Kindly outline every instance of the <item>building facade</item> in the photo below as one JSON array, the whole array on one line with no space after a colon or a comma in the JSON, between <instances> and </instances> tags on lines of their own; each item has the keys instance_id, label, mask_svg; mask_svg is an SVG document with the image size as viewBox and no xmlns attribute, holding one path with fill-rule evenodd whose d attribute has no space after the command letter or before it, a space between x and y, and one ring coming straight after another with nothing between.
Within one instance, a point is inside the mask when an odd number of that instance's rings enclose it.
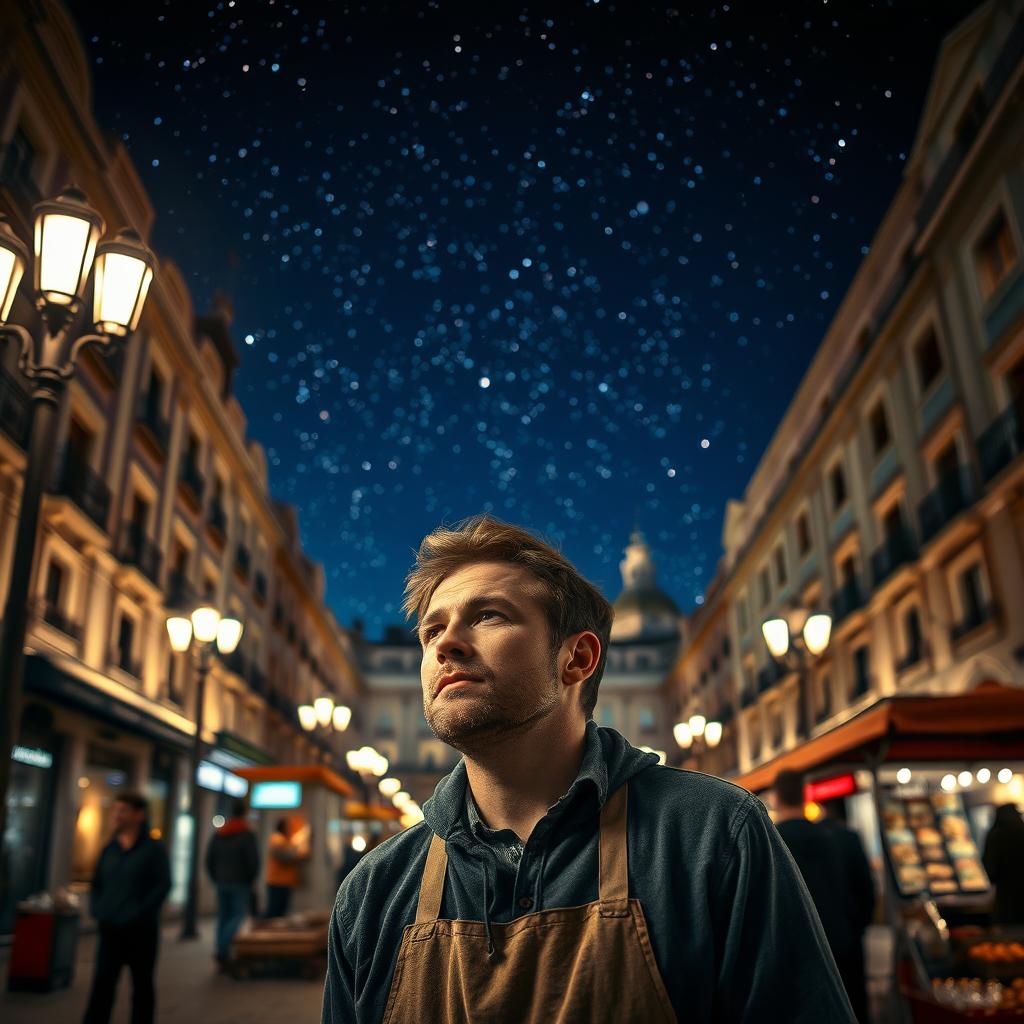
<instances>
[{"instance_id":1,"label":"building facade","mask_svg":"<svg viewBox=\"0 0 1024 1024\"><path fill-rule=\"evenodd\" d=\"M156 274L139 331L110 355L84 349L60 410L58 452L44 502L31 584L32 608L24 689L6 836L14 881L7 903L39 889L88 882L98 851L108 837L112 799L124 785L143 790L152 802L154 827L172 850L176 899L183 893L189 753L195 729L195 670L189 656L171 653L165 626L167 616L207 602L244 622L243 640L234 655L213 664L207 687L204 737L210 762L199 820L204 845L213 815L241 788L229 768L252 763L310 763L339 753L301 731L295 706L325 694L351 706L359 701L359 677L348 637L324 605L325 573L302 553L296 511L271 499L263 448L246 435L246 417L231 388L238 359L231 337L231 308L223 298L206 314L195 313L180 270L165 259ZM57 3L13 3L0 10L0 209L24 240L32 237L32 205L75 181L103 216L110 232L130 226L144 239L150 235L155 213L124 147L104 133L92 118L87 57L68 15ZM7 592L25 464L26 393L12 345L0 351L0 590ZM10 318L29 325L35 314L24 287Z\"/></svg>"},{"instance_id":2,"label":"building facade","mask_svg":"<svg viewBox=\"0 0 1024 1024\"><path fill-rule=\"evenodd\" d=\"M687 641L671 683L682 704L699 708L718 702L733 708L736 752L708 762L723 774L748 771L895 693L957 693L989 680L1024 687L1024 113L1024 24L1021 3L995 0L982 6L943 42L905 175L863 262L741 500L729 503L723 527L724 555L703 606L687 625ZM761 622L792 607L827 610L833 617L831 644L802 677L772 662L760 633ZM710 669L717 656L721 677Z\"/></svg>"}]
</instances>

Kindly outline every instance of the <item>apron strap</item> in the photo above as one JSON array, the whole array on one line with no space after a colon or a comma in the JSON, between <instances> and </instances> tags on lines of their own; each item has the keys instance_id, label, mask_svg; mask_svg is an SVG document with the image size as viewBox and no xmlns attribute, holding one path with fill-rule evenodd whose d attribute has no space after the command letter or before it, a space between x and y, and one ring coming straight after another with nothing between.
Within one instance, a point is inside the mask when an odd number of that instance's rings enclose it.
<instances>
[{"instance_id":1,"label":"apron strap","mask_svg":"<svg viewBox=\"0 0 1024 1024\"><path fill-rule=\"evenodd\" d=\"M435 921L439 918L447 864L445 842L435 833L432 837L422 877L415 922L417 924Z\"/></svg>"},{"instance_id":2,"label":"apron strap","mask_svg":"<svg viewBox=\"0 0 1024 1024\"><path fill-rule=\"evenodd\" d=\"M628 899L627 820L627 805L628 783L623 783L610 795L601 811L599 841L599 898L600 902Z\"/></svg>"}]
</instances>

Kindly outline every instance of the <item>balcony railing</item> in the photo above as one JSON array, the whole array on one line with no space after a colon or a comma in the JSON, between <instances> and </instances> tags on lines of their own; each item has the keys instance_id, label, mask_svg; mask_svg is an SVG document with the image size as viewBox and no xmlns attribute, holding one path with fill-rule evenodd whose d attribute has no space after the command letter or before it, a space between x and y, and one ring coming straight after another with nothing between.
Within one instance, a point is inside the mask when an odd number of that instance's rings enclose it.
<instances>
[{"instance_id":1,"label":"balcony railing","mask_svg":"<svg viewBox=\"0 0 1024 1024\"><path fill-rule=\"evenodd\" d=\"M42 617L44 621L69 637L77 641L81 641L83 633L82 625L74 621L60 611L59 607L47 602L43 604Z\"/></svg>"},{"instance_id":2,"label":"balcony railing","mask_svg":"<svg viewBox=\"0 0 1024 1024\"><path fill-rule=\"evenodd\" d=\"M950 632L951 640L955 643L982 626L996 618L998 609L994 602L988 602L969 611L964 618L953 626Z\"/></svg>"},{"instance_id":3,"label":"balcony railing","mask_svg":"<svg viewBox=\"0 0 1024 1024\"><path fill-rule=\"evenodd\" d=\"M906 526L902 526L888 537L872 555L871 561L874 586L879 586L900 567L914 560L917 555L917 545L912 533Z\"/></svg>"},{"instance_id":4,"label":"balcony railing","mask_svg":"<svg viewBox=\"0 0 1024 1024\"><path fill-rule=\"evenodd\" d=\"M988 482L1024 451L1024 396L1018 396L979 437L977 444L983 478Z\"/></svg>"},{"instance_id":5,"label":"balcony railing","mask_svg":"<svg viewBox=\"0 0 1024 1024\"><path fill-rule=\"evenodd\" d=\"M153 541L147 537L139 524L129 522L123 525L119 555L122 561L137 568L152 582L158 585L162 558L159 549Z\"/></svg>"},{"instance_id":6,"label":"balcony railing","mask_svg":"<svg viewBox=\"0 0 1024 1024\"><path fill-rule=\"evenodd\" d=\"M11 375L0 369L0 428L20 447L25 449L27 438L29 398L27 394Z\"/></svg>"},{"instance_id":7,"label":"balcony railing","mask_svg":"<svg viewBox=\"0 0 1024 1024\"><path fill-rule=\"evenodd\" d=\"M150 442L152 446L158 454L166 455L169 447L170 433L170 423L162 414L157 404L149 399L147 395L143 395L139 402L136 417L136 422Z\"/></svg>"},{"instance_id":8,"label":"balcony railing","mask_svg":"<svg viewBox=\"0 0 1024 1024\"><path fill-rule=\"evenodd\" d=\"M864 606L864 598L858 578L853 577L841 586L832 596L832 606L833 626L837 625L855 611Z\"/></svg>"},{"instance_id":9,"label":"balcony railing","mask_svg":"<svg viewBox=\"0 0 1024 1024\"><path fill-rule=\"evenodd\" d=\"M959 465L942 476L936 485L921 502L918 509L922 538L926 542L939 533L943 527L962 511L970 507L975 499L975 490L971 474L967 466Z\"/></svg>"},{"instance_id":10,"label":"balcony railing","mask_svg":"<svg viewBox=\"0 0 1024 1024\"><path fill-rule=\"evenodd\" d=\"M68 498L82 510L96 525L105 531L111 500L111 492L103 479L95 473L82 456L70 448L66 448L56 484L56 493Z\"/></svg>"}]
</instances>

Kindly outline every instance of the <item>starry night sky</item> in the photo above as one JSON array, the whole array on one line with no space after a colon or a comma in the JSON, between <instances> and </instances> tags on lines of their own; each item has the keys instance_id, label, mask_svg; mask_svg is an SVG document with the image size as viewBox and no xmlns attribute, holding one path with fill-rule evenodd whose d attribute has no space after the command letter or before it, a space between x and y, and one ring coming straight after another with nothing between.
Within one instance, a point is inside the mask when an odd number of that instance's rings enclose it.
<instances>
[{"instance_id":1,"label":"starry night sky","mask_svg":"<svg viewBox=\"0 0 1024 1024\"><path fill-rule=\"evenodd\" d=\"M70 5L92 58L97 120L125 141L157 209L155 247L180 265L201 310L219 288L231 295L242 362L235 384L253 436L267 448L273 494L298 506L304 546L328 571L328 600L343 623L363 619L371 636L398 617L402 581L420 537L439 522L486 510L546 533L611 597L620 589L618 563L634 525L644 529L658 562L660 583L684 608L692 608L715 571L725 501L741 494L899 184L940 40L977 2L816 2L652 5L633 0L461 4L436 0L357 4L255 2L99 4L77 0Z\"/></svg>"}]
</instances>

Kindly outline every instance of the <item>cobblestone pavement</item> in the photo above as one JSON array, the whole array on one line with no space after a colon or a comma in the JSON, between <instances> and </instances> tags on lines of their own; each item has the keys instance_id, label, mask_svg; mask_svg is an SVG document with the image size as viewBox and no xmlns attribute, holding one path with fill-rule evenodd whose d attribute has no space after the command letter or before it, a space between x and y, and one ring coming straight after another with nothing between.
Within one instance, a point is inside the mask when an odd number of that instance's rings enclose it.
<instances>
[{"instance_id":1,"label":"cobblestone pavement","mask_svg":"<svg viewBox=\"0 0 1024 1024\"><path fill-rule=\"evenodd\" d=\"M201 922L201 939L185 943L178 940L179 925L169 925L164 929L157 970L157 1024L282 1024L314 1024L319 1021L323 986L321 977L308 981L297 977L237 980L215 973L212 957L212 921ZM0 1022L13 1024L80 1024L85 1007L95 961L96 937L84 934L79 941L75 974L72 987L45 994L7 992L7 964L9 949L0 950L0 975L4 987L0 995ZM110 1024L127 1024L130 1017L130 977L124 970Z\"/></svg>"}]
</instances>

